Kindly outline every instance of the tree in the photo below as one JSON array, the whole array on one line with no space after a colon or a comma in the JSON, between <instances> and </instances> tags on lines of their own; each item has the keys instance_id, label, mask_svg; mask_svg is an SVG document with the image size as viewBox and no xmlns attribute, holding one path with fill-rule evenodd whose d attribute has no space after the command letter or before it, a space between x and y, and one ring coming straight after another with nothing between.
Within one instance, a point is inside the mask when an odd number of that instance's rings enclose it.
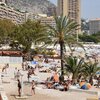
<instances>
[{"instance_id":1,"label":"tree","mask_svg":"<svg viewBox=\"0 0 100 100\"><path fill-rule=\"evenodd\" d=\"M100 40L96 38L98 37L91 35L79 35L80 40L83 42L91 42L98 43L99 41Z\"/></svg>"},{"instance_id":2,"label":"tree","mask_svg":"<svg viewBox=\"0 0 100 100\"><path fill-rule=\"evenodd\" d=\"M72 56L68 56L70 57L66 57L65 60L65 70L68 72L72 74L72 82L73 84L77 82L76 81L78 77L83 71L84 59L83 58L79 58Z\"/></svg>"},{"instance_id":3,"label":"tree","mask_svg":"<svg viewBox=\"0 0 100 100\"><path fill-rule=\"evenodd\" d=\"M28 51L30 51L31 47L33 43L35 44L41 41L41 39L44 35L43 34L45 31L45 27L42 25L41 25L39 21L35 22L36 21L27 20L27 22L26 22L21 25L17 26L13 35L13 36L15 39L15 41L16 39L21 46L22 44L23 50L26 54Z\"/></svg>"},{"instance_id":4,"label":"tree","mask_svg":"<svg viewBox=\"0 0 100 100\"><path fill-rule=\"evenodd\" d=\"M100 71L100 67L98 67L98 62L94 60L94 63L93 61L85 62L84 65L84 71L83 69L84 76L85 74L88 78L89 76L89 82L92 86L93 84L93 78L96 74L96 72Z\"/></svg>"},{"instance_id":5,"label":"tree","mask_svg":"<svg viewBox=\"0 0 100 100\"><path fill-rule=\"evenodd\" d=\"M78 26L77 23L71 20L70 20L65 16L57 16L59 17L54 17L56 25L56 27L55 28L49 25L48 26L51 31L52 31L49 35L49 36L52 40L52 44L56 45L57 44L61 45L60 46L60 52L61 66L61 76L63 76L64 72L63 71L64 67L63 62L64 52L65 44L67 44L67 40L69 35L70 37L73 33L74 31L75 33L75 29L76 30Z\"/></svg>"},{"instance_id":6,"label":"tree","mask_svg":"<svg viewBox=\"0 0 100 100\"><path fill-rule=\"evenodd\" d=\"M15 25L11 20L5 19L0 19L0 40L1 44L9 44L11 40L11 37L14 31Z\"/></svg>"}]
</instances>

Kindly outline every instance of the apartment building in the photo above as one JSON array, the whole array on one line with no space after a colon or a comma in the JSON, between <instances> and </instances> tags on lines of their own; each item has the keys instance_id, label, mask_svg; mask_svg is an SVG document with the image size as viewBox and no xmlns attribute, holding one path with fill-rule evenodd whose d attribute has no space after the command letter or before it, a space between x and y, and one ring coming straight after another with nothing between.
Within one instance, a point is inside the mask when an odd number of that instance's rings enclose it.
<instances>
[{"instance_id":1,"label":"apartment building","mask_svg":"<svg viewBox=\"0 0 100 100\"><path fill-rule=\"evenodd\" d=\"M89 21L89 33L92 34L96 33L100 31L100 18L96 19L93 19Z\"/></svg>"},{"instance_id":2,"label":"apartment building","mask_svg":"<svg viewBox=\"0 0 100 100\"><path fill-rule=\"evenodd\" d=\"M38 21L38 19L41 23L42 24L44 25L47 24L53 27L56 27L56 24L53 16L48 16L45 14L36 14L30 13L26 13L26 20L29 19L37 21L36 20Z\"/></svg>"},{"instance_id":3,"label":"apartment building","mask_svg":"<svg viewBox=\"0 0 100 100\"><path fill-rule=\"evenodd\" d=\"M80 7L80 0L58 0L57 13L58 16L62 15L67 16L69 15L69 18L73 20L79 24L80 25L81 25L81 21L80 12L81 14Z\"/></svg>"},{"instance_id":4,"label":"apartment building","mask_svg":"<svg viewBox=\"0 0 100 100\"><path fill-rule=\"evenodd\" d=\"M25 22L25 14L19 11L12 9L14 8L9 7L5 4L4 3L2 4L1 2L0 7L0 19L9 19L16 24L20 24L24 22Z\"/></svg>"},{"instance_id":5,"label":"apartment building","mask_svg":"<svg viewBox=\"0 0 100 100\"><path fill-rule=\"evenodd\" d=\"M45 25L46 24L47 24L53 27L56 27L56 24L53 16L49 16L51 17L42 17L38 19L42 22L40 23Z\"/></svg>"}]
</instances>

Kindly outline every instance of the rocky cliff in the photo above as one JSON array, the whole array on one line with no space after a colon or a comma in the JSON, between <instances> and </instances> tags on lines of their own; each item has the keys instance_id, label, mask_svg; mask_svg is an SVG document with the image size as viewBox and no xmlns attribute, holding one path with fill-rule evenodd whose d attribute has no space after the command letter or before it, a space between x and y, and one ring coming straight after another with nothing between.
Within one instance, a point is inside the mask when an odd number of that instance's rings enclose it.
<instances>
[{"instance_id":1,"label":"rocky cliff","mask_svg":"<svg viewBox=\"0 0 100 100\"><path fill-rule=\"evenodd\" d=\"M56 6L53 4L48 0L7 0L7 4L12 7L13 7L18 10L30 12L36 13L40 13L43 14L41 13L52 15L56 10Z\"/></svg>"}]
</instances>

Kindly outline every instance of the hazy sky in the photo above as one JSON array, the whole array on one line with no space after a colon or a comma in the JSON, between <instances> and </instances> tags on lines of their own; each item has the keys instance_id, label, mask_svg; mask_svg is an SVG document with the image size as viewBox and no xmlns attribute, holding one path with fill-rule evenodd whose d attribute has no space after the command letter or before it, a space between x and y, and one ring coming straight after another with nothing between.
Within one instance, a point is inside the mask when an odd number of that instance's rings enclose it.
<instances>
[{"instance_id":1,"label":"hazy sky","mask_svg":"<svg viewBox=\"0 0 100 100\"><path fill-rule=\"evenodd\" d=\"M87 19L89 19L100 18L100 0L81 0L81 17ZM49 0L56 4L57 0Z\"/></svg>"}]
</instances>

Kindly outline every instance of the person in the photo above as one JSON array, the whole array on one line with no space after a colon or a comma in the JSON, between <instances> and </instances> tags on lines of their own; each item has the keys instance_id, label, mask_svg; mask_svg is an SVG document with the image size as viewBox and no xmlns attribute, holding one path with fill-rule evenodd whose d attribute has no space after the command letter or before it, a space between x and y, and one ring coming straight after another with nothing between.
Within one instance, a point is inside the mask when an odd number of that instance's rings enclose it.
<instances>
[{"instance_id":1,"label":"person","mask_svg":"<svg viewBox=\"0 0 100 100\"><path fill-rule=\"evenodd\" d=\"M31 91L32 95L34 93L35 95L35 82L36 81L32 80L32 84Z\"/></svg>"},{"instance_id":2,"label":"person","mask_svg":"<svg viewBox=\"0 0 100 100\"><path fill-rule=\"evenodd\" d=\"M14 71L14 78L17 79L17 66Z\"/></svg>"},{"instance_id":3,"label":"person","mask_svg":"<svg viewBox=\"0 0 100 100\"><path fill-rule=\"evenodd\" d=\"M21 88L22 88L20 80L18 78L18 93L20 97L21 95Z\"/></svg>"},{"instance_id":4,"label":"person","mask_svg":"<svg viewBox=\"0 0 100 100\"><path fill-rule=\"evenodd\" d=\"M6 68L5 65L2 69L2 72L6 72Z\"/></svg>"},{"instance_id":5,"label":"person","mask_svg":"<svg viewBox=\"0 0 100 100\"><path fill-rule=\"evenodd\" d=\"M30 74L30 72L27 73L28 82L29 82Z\"/></svg>"},{"instance_id":6,"label":"person","mask_svg":"<svg viewBox=\"0 0 100 100\"><path fill-rule=\"evenodd\" d=\"M66 81L64 84L64 91L68 91L69 87L68 83Z\"/></svg>"},{"instance_id":7,"label":"person","mask_svg":"<svg viewBox=\"0 0 100 100\"><path fill-rule=\"evenodd\" d=\"M9 64L7 62L6 67L7 68L9 68Z\"/></svg>"},{"instance_id":8,"label":"person","mask_svg":"<svg viewBox=\"0 0 100 100\"><path fill-rule=\"evenodd\" d=\"M24 72L24 62L22 62L22 69Z\"/></svg>"},{"instance_id":9,"label":"person","mask_svg":"<svg viewBox=\"0 0 100 100\"><path fill-rule=\"evenodd\" d=\"M5 65L2 70L3 73L4 71L7 75L7 68L9 68L9 64L8 63L6 64Z\"/></svg>"},{"instance_id":10,"label":"person","mask_svg":"<svg viewBox=\"0 0 100 100\"><path fill-rule=\"evenodd\" d=\"M17 73L17 79L19 79L21 75L20 70L18 70Z\"/></svg>"},{"instance_id":11,"label":"person","mask_svg":"<svg viewBox=\"0 0 100 100\"><path fill-rule=\"evenodd\" d=\"M57 83L59 82L59 77L57 73L56 71L53 77L54 82Z\"/></svg>"},{"instance_id":12,"label":"person","mask_svg":"<svg viewBox=\"0 0 100 100\"><path fill-rule=\"evenodd\" d=\"M34 74L35 76L35 69L33 68L31 68L33 76Z\"/></svg>"},{"instance_id":13,"label":"person","mask_svg":"<svg viewBox=\"0 0 100 100\"><path fill-rule=\"evenodd\" d=\"M99 87L100 85L100 74L98 78L97 77L98 83L97 87Z\"/></svg>"}]
</instances>

